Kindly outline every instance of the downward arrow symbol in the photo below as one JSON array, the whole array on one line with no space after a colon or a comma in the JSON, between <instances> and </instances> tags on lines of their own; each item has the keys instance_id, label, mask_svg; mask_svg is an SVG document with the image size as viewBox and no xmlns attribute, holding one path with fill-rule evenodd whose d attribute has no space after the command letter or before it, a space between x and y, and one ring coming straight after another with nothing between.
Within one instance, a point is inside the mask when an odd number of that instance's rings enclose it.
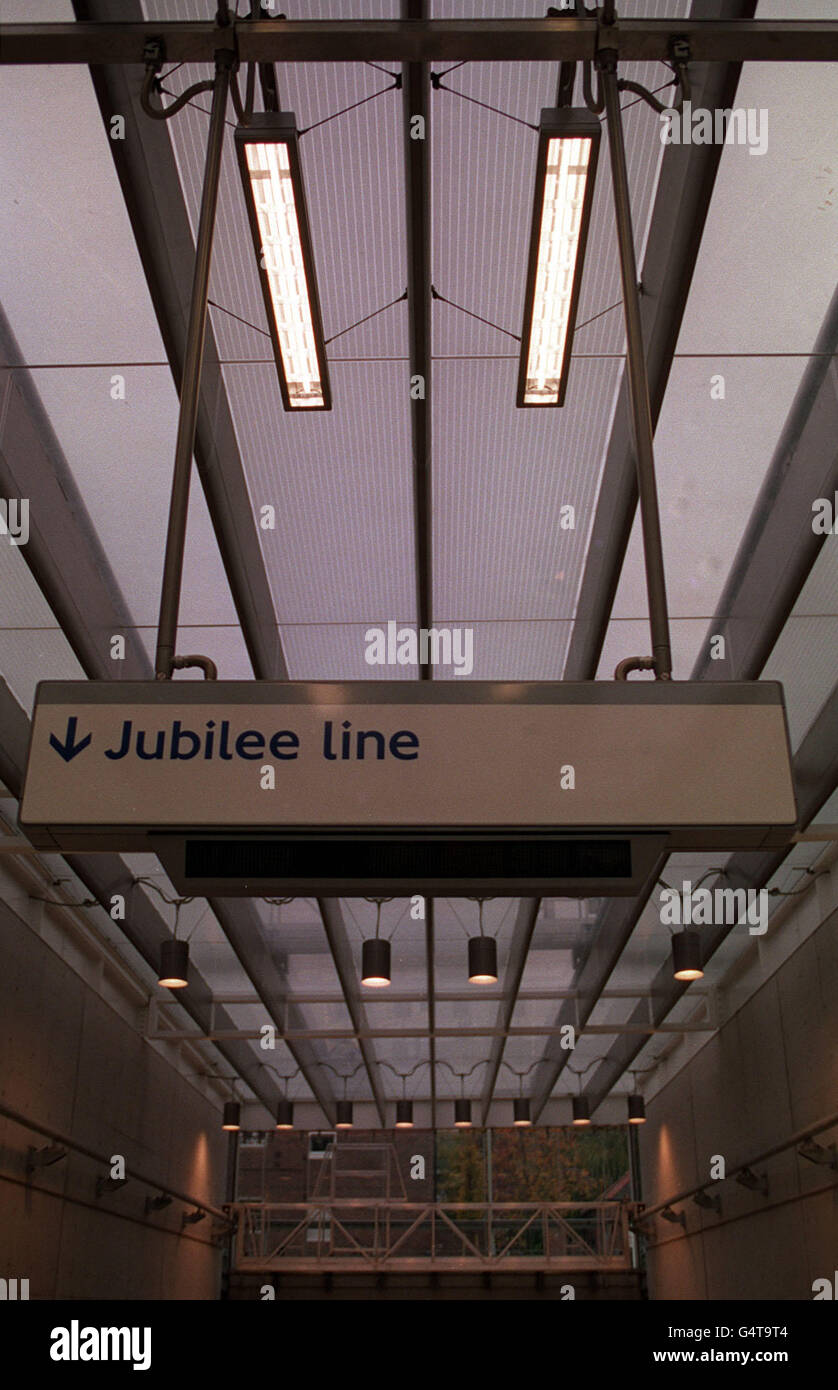
<instances>
[{"instance_id":1,"label":"downward arrow symbol","mask_svg":"<svg viewBox=\"0 0 838 1390\"><path fill-rule=\"evenodd\" d=\"M65 740L62 744L53 732L49 735L49 743L59 754L65 762L69 762L89 744L91 743L92 735L88 735L76 743L77 718L73 716L68 718Z\"/></svg>"}]
</instances>

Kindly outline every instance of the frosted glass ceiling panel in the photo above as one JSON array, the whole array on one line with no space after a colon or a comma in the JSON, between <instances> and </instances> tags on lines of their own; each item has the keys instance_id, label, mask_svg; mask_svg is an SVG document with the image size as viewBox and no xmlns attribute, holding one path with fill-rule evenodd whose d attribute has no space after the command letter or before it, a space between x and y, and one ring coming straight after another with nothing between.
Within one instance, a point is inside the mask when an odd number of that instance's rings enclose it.
<instances>
[{"instance_id":1,"label":"frosted glass ceiling panel","mask_svg":"<svg viewBox=\"0 0 838 1390\"><path fill-rule=\"evenodd\" d=\"M830 194L835 174L834 107L836 64L746 64L738 88L735 105L767 110L767 152L751 155L747 146L731 144L724 148L656 437L657 478L671 615L685 619L712 615L818 331L838 274L838 200ZM599 678L611 677L620 621L647 613L638 520L636 519L621 576ZM688 677L707 627L697 623L686 647L676 642L675 677ZM760 5L759 16L788 18L788 7ZM724 399L711 399L711 378L723 377ZM794 247L794 254L783 256L778 273L777 247ZM833 18L836 11L813 4L813 13ZM784 354L777 358L741 359L740 354Z\"/></svg>"},{"instance_id":2,"label":"frosted glass ceiling panel","mask_svg":"<svg viewBox=\"0 0 838 1390\"><path fill-rule=\"evenodd\" d=\"M293 625L283 624L280 629L282 645L291 678L301 680L415 680L419 674L418 666L369 665L364 657L369 645L365 635L371 626L386 626L387 619L377 615L368 623L325 624L303 623ZM410 618L391 617L401 626L413 622Z\"/></svg>"},{"instance_id":3,"label":"frosted glass ceiling panel","mask_svg":"<svg viewBox=\"0 0 838 1390\"><path fill-rule=\"evenodd\" d=\"M736 106L767 111L767 152L752 155L746 145L725 145L677 350L716 353L810 352L835 284L838 267L838 201L834 196L835 160L834 115L838 64L751 63L744 65L736 96ZM790 18L788 3L758 6L757 18ZM819 6L812 0L803 15L796 4L794 18L816 18ZM803 363L788 368L791 394L795 390ZM831 0L819 13L834 20L836 9ZM778 264L778 247L785 250Z\"/></svg>"},{"instance_id":4,"label":"frosted glass ceiling panel","mask_svg":"<svg viewBox=\"0 0 838 1390\"><path fill-rule=\"evenodd\" d=\"M670 613L673 618L709 618L713 615L796 390L787 359L713 361L689 359L674 362L655 440L658 491ZM639 518L636 518L613 610L614 619L643 618L647 611ZM724 400L714 399L710 393L714 374L724 374Z\"/></svg>"},{"instance_id":5,"label":"frosted glass ceiling panel","mask_svg":"<svg viewBox=\"0 0 838 1390\"><path fill-rule=\"evenodd\" d=\"M1 167L4 196L0 204L0 241L4 249L0 271L0 295L26 360L34 363L165 361L165 356L88 70L82 66L5 67L0 92L0 128L14 136L3 141ZM30 21L30 4L10 13L8 0L3 5L3 22ZM74 19L71 5L61 6L61 19ZM49 140L43 137L48 112Z\"/></svg>"},{"instance_id":6,"label":"frosted glass ceiling panel","mask_svg":"<svg viewBox=\"0 0 838 1390\"><path fill-rule=\"evenodd\" d=\"M292 418L282 408L275 367L253 366L225 369L225 378L256 515L265 503L276 507L276 529L258 532L280 622L370 622L415 612L413 513L407 377L403 365L387 363L343 363L334 385L334 409L303 420Z\"/></svg>"},{"instance_id":7,"label":"frosted glass ceiling panel","mask_svg":"<svg viewBox=\"0 0 838 1390\"><path fill-rule=\"evenodd\" d=\"M6 69L0 95L0 119L16 136L3 147L3 181L8 194L0 209L0 238L5 248L0 273L0 295L26 361L54 366L31 374L120 586L139 625L156 624L177 416L177 398L88 72L80 67ZM194 483L186 552L183 616L186 622L236 624L236 615L198 481ZM41 138L45 103L61 117L53 122L48 147ZM243 668L241 641L235 646L238 669Z\"/></svg>"},{"instance_id":8,"label":"frosted glass ceiling panel","mask_svg":"<svg viewBox=\"0 0 838 1390\"><path fill-rule=\"evenodd\" d=\"M605 432L603 404L610 408L620 372L615 362L581 362L574 365L574 394L562 412L515 410L515 364L511 362L444 362L436 364L434 379L434 430L436 462L434 472L434 611L464 620L571 619L595 504ZM507 667L517 651L515 629L509 628ZM570 505L574 514L560 510Z\"/></svg>"}]
</instances>

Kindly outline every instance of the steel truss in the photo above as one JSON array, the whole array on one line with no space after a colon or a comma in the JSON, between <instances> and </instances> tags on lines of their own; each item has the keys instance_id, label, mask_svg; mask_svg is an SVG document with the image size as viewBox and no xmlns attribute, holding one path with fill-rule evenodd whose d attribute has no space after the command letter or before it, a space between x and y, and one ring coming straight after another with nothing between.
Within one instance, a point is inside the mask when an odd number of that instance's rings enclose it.
<instances>
[{"instance_id":1,"label":"steel truss","mask_svg":"<svg viewBox=\"0 0 838 1390\"><path fill-rule=\"evenodd\" d=\"M293 1273L339 1270L343 1272L450 1270L626 1270L632 1268L629 1225L636 1212L634 1204L620 1201L515 1203L418 1203L357 1198L296 1203L238 1203L228 1208L238 1222L232 1267L239 1274L274 1271Z\"/></svg>"}]
</instances>

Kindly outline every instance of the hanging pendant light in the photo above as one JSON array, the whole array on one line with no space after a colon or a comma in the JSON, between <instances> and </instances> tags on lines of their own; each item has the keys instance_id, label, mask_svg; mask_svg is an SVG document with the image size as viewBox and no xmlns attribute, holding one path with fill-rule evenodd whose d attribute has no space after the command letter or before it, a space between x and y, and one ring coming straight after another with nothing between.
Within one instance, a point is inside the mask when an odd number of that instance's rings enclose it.
<instances>
[{"instance_id":1,"label":"hanging pendant light","mask_svg":"<svg viewBox=\"0 0 838 1390\"><path fill-rule=\"evenodd\" d=\"M469 983L488 984L497 982L497 952L495 938L480 936L468 939Z\"/></svg>"},{"instance_id":2,"label":"hanging pendant light","mask_svg":"<svg viewBox=\"0 0 838 1390\"><path fill-rule=\"evenodd\" d=\"M404 1099L396 1101L396 1115L395 1128L412 1128L414 1123L413 1118L413 1103L411 1100Z\"/></svg>"},{"instance_id":3,"label":"hanging pendant light","mask_svg":"<svg viewBox=\"0 0 838 1390\"><path fill-rule=\"evenodd\" d=\"M336 1101L336 1128L342 1129L353 1127L353 1103L345 1099Z\"/></svg>"},{"instance_id":4,"label":"hanging pendant light","mask_svg":"<svg viewBox=\"0 0 838 1390\"><path fill-rule=\"evenodd\" d=\"M472 1123L471 1118L471 1100L461 1098L455 1101L455 1117L454 1121L455 1127L470 1127Z\"/></svg>"},{"instance_id":5,"label":"hanging pendant light","mask_svg":"<svg viewBox=\"0 0 838 1390\"><path fill-rule=\"evenodd\" d=\"M638 1094L630 1094L628 1097L628 1124L640 1124L645 1123L646 1119L644 1098Z\"/></svg>"},{"instance_id":6,"label":"hanging pendant light","mask_svg":"<svg viewBox=\"0 0 838 1390\"><path fill-rule=\"evenodd\" d=\"M171 989L185 988L188 983L188 941L171 938L162 943L160 953L160 972L158 980L158 985Z\"/></svg>"},{"instance_id":7,"label":"hanging pendant light","mask_svg":"<svg viewBox=\"0 0 838 1390\"><path fill-rule=\"evenodd\" d=\"M692 981L703 977L701 945L700 934L693 929L687 929L672 935L673 978L684 981Z\"/></svg>"},{"instance_id":8,"label":"hanging pendant light","mask_svg":"<svg viewBox=\"0 0 838 1390\"><path fill-rule=\"evenodd\" d=\"M379 987L388 986L391 982L391 954L390 941L376 937L364 941L362 947L362 967L361 984L368 987Z\"/></svg>"},{"instance_id":9,"label":"hanging pendant light","mask_svg":"<svg viewBox=\"0 0 838 1390\"><path fill-rule=\"evenodd\" d=\"M573 1115L572 1124L578 1126L585 1126L591 1123L588 1099L582 1095L572 1097L572 1109Z\"/></svg>"},{"instance_id":10,"label":"hanging pendant light","mask_svg":"<svg viewBox=\"0 0 838 1390\"><path fill-rule=\"evenodd\" d=\"M384 899L373 899L376 905L376 920L375 937L364 941L362 947L362 961L361 984L368 987L383 987L391 984L391 950L389 940L380 938L380 928L381 910Z\"/></svg>"},{"instance_id":11,"label":"hanging pendant light","mask_svg":"<svg viewBox=\"0 0 838 1390\"><path fill-rule=\"evenodd\" d=\"M240 1130L240 1103L235 1101L227 1101L224 1106L222 1128L225 1131L235 1132Z\"/></svg>"},{"instance_id":12,"label":"hanging pendant light","mask_svg":"<svg viewBox=\"0 0 838 1390\"><path fill-rule=\"evenodd\" d=\"M496 983L498 978L497 965L497 946L496 939L483 935L483 900L478 898L480 935L470 938L468 944L469 982L479 984Z\"/></svg>"},{"instance_id":13,"label":"hanging pendant light","mask_svg":"<svg viewBox=\"0 0 838 1390\"><path fill-rule=\"evenodd\" d=\"M276 1129L283 1130L293 1129L293 1102L285 1097L278 1102L277 1112Z\"/></svg>"},{"instance_id":14,"label":"hanging pendant light","mask_svg":"<svg viewBox=\"0 0 838 1390\"><path fill-rule=\"evenodd\" d=\"M516 1126L530 1126L532 1122L530 1115L530 1102L528 1098L524 1097L519 1097L513 1099L513 1124Z\"/></svg>"}]
</instances>

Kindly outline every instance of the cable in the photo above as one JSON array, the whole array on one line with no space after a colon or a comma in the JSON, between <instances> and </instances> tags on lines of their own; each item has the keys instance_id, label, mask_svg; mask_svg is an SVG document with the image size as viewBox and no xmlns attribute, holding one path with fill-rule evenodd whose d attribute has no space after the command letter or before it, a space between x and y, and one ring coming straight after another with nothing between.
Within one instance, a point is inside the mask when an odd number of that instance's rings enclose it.
<instances>
[{"instance_id":1,"label":"cable","mask_svg":"<svg viewBox=\"0 0 838 1390\"><path fill-rule=\"evenodd\" d=\"M346 328L337 332L323 341L327 345L366 322L398 303L407 300L409 291L405 290L402 294L391 301L360 319Z\"/></svg>"},{"instance_id":2,"label":"cable","mask_svg":"<svg viewBox=\"0 0 838 1390\"><path fill-rule=\"evenodd\" d=\"M247 81L244 106L242 103L236 74L231 74L230 90L234 109L240 124L246 126L251 123L254 105L255 89L256 63L249 63L247 74Z\"/></svg>"},{"instance_id":3,"label":"cable","mask_svg":"<svg viewBox=\"0 0 838 1390\"><path fill-rule=\"evenodd\" d=\"M159 69L156 65L157 59L147 60L145 73L140 94L141 106L146 115L156 120L167 120L178 112L196 95L203 92L213 91L215 83L213 78L195 84L187 89L166 108L152 106L150 99L152 90L160 95L162 88L157 73ZM151 45L146 44L146 52ZM162 58L159 63L162 67Z\"/></svg>"},{"instance_id":4,"label":"cable","mask_svg":"<svg viewBox=\"0 0 838 1390\"><path fill-rule=\"evenodd\" d=\"M462 99L472 103L524 126L539 134L540 127L532 123L503 110L481 101L455 89L445 86L441 79L444 74L430 72L430 79L431 85L434 90L442 90L458 96Z\"/></svg>"},{"instance_id":5,"label":"cable","mask_svg":"<svg viewBox=\"0 0 838 1390\"><path fill-rule=\"evenodd\" d=\"M431 296L432 300L437 300L457 309L461 312L489 326L519 342L521 341L521 336L510 331L448 299L437 291L433 285L431 285Z\"/></svg>"},{"instance_id":6,"label":"cable","mask_svg":"<svg viewBox=\"0 0 838 1390\"><path fill-rule=\"evenodd\" d=\"M402 83L401 74L397 74L393 83L389 87L373 93L322 119L305 128L297 131L300 138L315 129L345 114L390 91L401 89Z\"/></svg>"}]
</instances>

